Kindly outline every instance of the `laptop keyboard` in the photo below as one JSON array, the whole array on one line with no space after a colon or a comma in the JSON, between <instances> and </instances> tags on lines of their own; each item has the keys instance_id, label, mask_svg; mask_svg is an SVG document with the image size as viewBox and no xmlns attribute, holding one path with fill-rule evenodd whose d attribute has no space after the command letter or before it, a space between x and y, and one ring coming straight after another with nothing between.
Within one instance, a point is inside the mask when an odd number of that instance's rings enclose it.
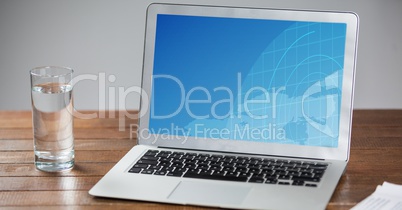
<instances>
[{"instance_id":1,"label":"laptop keyboard","mask_svg":"<svg viewBox=\"0 0 402 210\"><path fill-rule=\"evenodd\" d=\"M265 158L241 156L229 155L220 155L204 153L181 152L177 152L158 150L148 150L133 166L129 171L131 173L137 173L161 176L207 179L258 183L287 185L317 187L328 166L328 163L319 162L291 160L271 158Z\"/></svg>"}]
</instances>

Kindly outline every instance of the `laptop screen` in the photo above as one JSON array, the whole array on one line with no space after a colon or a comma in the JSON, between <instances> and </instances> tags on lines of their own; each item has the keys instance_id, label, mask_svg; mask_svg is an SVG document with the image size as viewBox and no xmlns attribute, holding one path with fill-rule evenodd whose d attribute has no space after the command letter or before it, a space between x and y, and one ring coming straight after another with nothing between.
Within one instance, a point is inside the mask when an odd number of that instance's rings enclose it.
<instances>
[{"instance_id":1,"label":"laptop screen","mask_svg":"<svg viewBox=\"0 0 402 210\"><path fill-rule=\"evenodd\" d=\"M346 23L330 23L212 17L158 14L157 20L154 58L153 81L149 127L149 133L156 134L201 138L265 142L314 146L337 147L338 139L344 54L345 46Z\"/></svg>"},{"instance_id":2,"label":"laptop screen","mask_svg":"<svg viewBox=\"0 0 402 210\"><path fill-rule=\"evenodd\" d=\"M312 22L195 16L164 14L157 14L157 20L154 55L152 96L150 102L149 133L158 135L192 137L199 139L233 140L328 147L338 147L338 139L345 45L346 23Z\"/></svg>"}]
</instances>

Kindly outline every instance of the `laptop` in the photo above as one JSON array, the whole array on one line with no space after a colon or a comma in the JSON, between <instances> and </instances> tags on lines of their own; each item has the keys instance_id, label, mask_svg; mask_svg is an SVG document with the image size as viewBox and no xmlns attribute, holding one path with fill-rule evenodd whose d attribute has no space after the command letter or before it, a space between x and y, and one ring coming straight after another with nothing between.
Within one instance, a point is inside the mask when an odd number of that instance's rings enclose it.
<instances>
[{"instance_id":1,"label":"laptop","mask_svg":"<svg viewBox=\"0 0 402 210\"><path fill-rule=\"evenodd\" d=\"M358 16L351 12L307 11L285 9L243 8L193 5L151 4L147 10L141 102L137 132L138 143L88 192L94 196L155 202L240 209L325 209L334 190L348 163L350 147L354 82L358 29Z\"/></svg>"}]
</instances>

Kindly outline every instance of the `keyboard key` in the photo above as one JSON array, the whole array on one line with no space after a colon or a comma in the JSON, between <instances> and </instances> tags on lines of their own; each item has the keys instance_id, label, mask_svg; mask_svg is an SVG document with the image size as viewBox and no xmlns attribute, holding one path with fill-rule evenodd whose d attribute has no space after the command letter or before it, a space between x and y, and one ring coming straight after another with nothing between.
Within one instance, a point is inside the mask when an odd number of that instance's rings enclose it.
<instances>
[{"instance_id":1,"label":"keyboard key","mask_svg":"<svg viewBox=\"0 0 402 210\"><path fill-rule=\"evenodd\" d=\"M250 168L248 172L258 174L256 173L260 173L261 170L260 169L252 168L251 169Z\"/></svg>"},{"instance_id":2,"label":"keyboard key","mask_svg":"<svg viewBox=\"0 0 402 210\"><path fill-rule=\"evenodd\" d=\"M276 163L289 163L289 160L285 160L280 159L276 160Z\"/></svg>"},{"instance_id":3,"label":"keyboard key","mask_svg":"<svg viewBox=\"0 0 402 210\"><path fill-rule=\"evenodd\" d=\"M169 167L171 164L171 162L160 162L159 164L160 166Z\"/></svg>"},{"instance_id":4,"label":"keyboard key","mask_svg":"<svg viewBox=\"0 0 402 210\"><path fill-rule=\"evenodd\" d=\"M252 177L260 178L264 178L266 174L262 173L257 173L252 175L254 176Z\"/></svg>"},{"instance_id":5,"label":"keyboard key","mask_svg":"<svg viewBox=\"0 0 402 210\"><path fill-rule=\"evenodd\" d=\"M263 161L266 162L275 162L275 159L268 158L264 158Z\"/></svg>"},{"instance_id":6,"label":"keyboard key","mask_svg":"<svg viewBox=\"0 0 402 210\"><path fill-rule=\"evenodd\" d=\"M290 185L290 183L288 182L278 182L279 185Z\"/></svg>"},{"instance_id":7,"label":"keyboard key","mask_svg":"<svg viewBox=\"0 0 402 210\"><path fill-rule=\"evenodd\" d=\"M250 175L239 174L238 176L239 178L243 178L247 180L250 176Z\"/></svg>"},{"instance_id":8,"label":"keyboard key","mask_svg":"<svg viewBox=\"0 0 402 210\"><path fill-rule=\"evenodd\" d=\"M275 167L275 171L279 172L280 171L287 171L287 168L285 167Z\"/></svg>"},{"instance_id":9,"label":"keyboard key","mask_svg":"<svg viewBox=\"0 0 402 210\"><path fill-rule=\"evenodd\" d=\"M295 168L306 169L310 166L309 165L297 164L296 163Z\"/></svg>"},{"instance_id":10,"label":"keyboard key","mask_svg":"<svg viewBox=\"0 0 402 210\"><path fill-rule=\"evenodd\" d=\"M249 181L249 182L260 183L264 183L264 179L262 178L255 177L251 177Z\"/></svg>"},{"instance_id":11,"label":"keyboard key","mask_svg":"<svg viewBox=\"0 0 402 210\"><path fill-rule=\"evenodd\" d=\"M313 162L305 161L301 164L308 165L314 165L317 163Z\"/></svg>"},{"instance_id":12,"label":"keyboard key","mask_svg":"<svg viewBox=\"0 0 402 210\"><path fill-rule=\"evenodd\" d=\"M285 180L289 180L290 178L290 176L288 175L282 175L278 176L278 179Z\"/></svg>"},{"instance_id":13,"label":"keyboard key","mask_svg":"<svg viewBox=\"0 0 402 210\"><path fill-rule=\"evenodd\" d=\"M174 163L170 166L173 167L181 168L185 165L182 163Z\"/></svg>"},{"instance_id":14,"label":"keyboard key","mask_svg":"<svg viewBox=\"0 0 402 210\"><path fill-rule=\"evenodd\" d=\"M295 181L297 180L293 181L292 185L297 186L303 186L304 185L304 181Z\"/></svg>"},{"instance_id":15,"label":"keyboard key","mask_svg":"<svg viewBox=\"0 0 402 210\"><path fill-rule=\"evenodd\" d=\"M277 175L266 175L266 177L264 178L269 179L277 179Z\"/></svg>"},{"instance_id":16,"label":"keyboard key","mask_svg":"<svg viewBox=\"0 0 402 210\"><path fill-rule=\"evenodd\" d=\"M148 168L149 165L147 164L136 164L132 167L137 168Z\"/></svg>"},{"instance_id":17,"label":"keyboard key","mask_svg":"<svg viewBox=\"0 0 402 210\"><path fill-rule=\"evenodd\" d=\"M146 169L142 171L141 174L153 174L154 170L148 169Z\"/></svg>"},{"instance_id":18,"label":"keyboard key","mask_svg":"<svg viewBox=\"0 0 402 210\"><path fill-rule=\"evenodd\" d=\"M270 166L278 167L278 168L282 166L284 164L282 163L274 162L276 163L271 163Z\"/></svg>"},{"instance_id":19,"label":"keyboard key","mask_svg":"<svg viewBox=\"0 0 402 210\"><path fill-rule=\"evenodd\" d=\"M326 163L316 163L315 166L328 166L330 164Z\"/></svg>"},{"instance_id":20,"label":"keyboard key","mask_svg":"<svg viewBox=\"0 0 402 210\"><path fill-rule=\"evenodd\" d=\"M157 171L153 174L156 175L166 175L167 173L167 171Z\"/></svg>"},{"instance_id":21,"label":"keyboard key","mask_svg":"<svg viewBox=\"0 0 402 210\"><path fill-rule=\"evenodd\" d=\"M148 160L140 160L136 163L139 164L144 164L153 165L157 165L158 163L158 161Z\"/></svg>"},{"instance_id":22,"label":"keyboard key","mask_svg":"<svg viewBox=\"0 0 402 210\"><path fill-rule=\"evenodd\" d=\"M313 177L314 178L322 178L323 177L323 173L316 173L318 174L314 174Z\"/></svg>"},{"instance_id":23,"label":"keyboard key","mask_svg":"<svg viewBox=\"0 0 402 210\"><path fill-rule=\"evenodd\" d=\"M199 174L202 175L208 176L212 174L212 171L210 170L200 170Z\"/></svg>"},{"instance_id":24,"label":"keyboard key","mask_svg":"<svg viewBox=\"0 0 402 210\"><path fill-rule=\"evenodd\" d=\"M293 176L292 179L292 180L303 181L315 182L319 182L320 180L320 178L316 178L302 177L297 177Z\"/></svg>"},{"instance_id":25,"label":"keyboard key","mask_svg":"<svg viewBox=\"0 0 402 210\"><path fill-rule=\"evenodd\" d=\"M225 175L225 172L223 171L214 171L212 175L216 175L221 176Z\"/></svg>"},{"instance_id":26,"label":"keyboard key","mask_svg":"<svg viewBox=\"0 0 402 210\"><path fill-rule=\"evenodd\" d=\"M188 163L186 163L183 167L183 168L194 169L196 168L196 164Z\"/></svg>"},{"instance_id":27,"label":"keyboard key","mask_svg":"<svg viewBox=\"0 0 402 210\"><path fill-rule=\"evenodd\" d=\"M176 168L172 167L163 167L163 170L166 171L172 171Z\"/></svg>"},{"instance_id":28,"label":"keyboard key","mask_svg":"<svg viewBox=\"0 0 402 210\"><path fill-rule=\"evenodd\" d=\"M221 161L224 163L230 163L234 160L231 158L230 158L224 157L226 158L222 158Z\"/></svg>"},{"instance_id":29,"label":"keyboard key","mask_svg":"<svg viewBox=\"0 0 402 210\"><path fill-rule=\"evenodd\" d=\"M190 161L194 159L193 158L196 156L188 155L187 154L181 157L183 158L180 158L186 161Z\"/></svg>"},{"instance_id":30,"label":"keyboard key","mask_svg":"<svg viewBox=\"0 0 402 210\"><path fill-rule=\"evenodd\" d=\"M321 165L310 165L309 169L314 169L323 170L327 169L327 166Z\"/></svg>"},{"instance_id":31,"label":"keyboard key","mask_svg":"<svg viewBox=\"0 0 402 210\"><path fill-rule=\"evenodd\" d=\"M162 166L158 165L152 165L147 169L151 169L158 170L162 168Z\"/></svg>"},{"instance_id":32,"label":"keyboard key","mask_svg":"<svg viewBox=\"0 0 402 210\"><path fill-rule=\"evenodd\" d=\"M156 153L157 155L159 151L157 150L149 150L143 155L146 156L150 156L155 157L156 155Z\"/></svg>"},{"instance_id":33,"label":"keyboard key","mask_svg":"<svg viewBox=\"0 0 402 210\"><path fill-rule=\"evenodd\" d=\"M276 179L268 179L264 182L267 184L275 184L279 181Z\"/></svg>"},{"instance_id":34,"label":"keyboard key","mask_svg":"<svg viewBox=\"0 0 402 210\"><path fill-rule=\"evenodd\" d=\"M292 164L294 163L290 164L292 163L286 163L281 166L283 167L287 167L289 169L294 168L296 164Z\"/></svg>"},{"instance_id":35,"label":"keyboard key","mask_svg":"<svg viewBox=\"0 0 402 210\"><path fill-rule=\"evenodd\" d=\"M225 166L221 169L224 171L230 172L234 172L235 171L235 167L229 167ZM239 170L238 172L240 172Z\"/></svg>"},{"instance_id":36,"label":"keyboard key","mask_svg":"<svg viewBox=\"0 0 402 210\"><path fill-rule=\"evenodd\" d=\"M297 173L301 170L298 168L289 168L286 170L290 173L291 172L297 172Z\"/></svg>"},{"instance_id":37,"label":"keyboard key","mask_svg":"<svg viewBox=\"0 0 402 210\"><path fill-rule=\"evenodd\" d=\"M243 173L239 173L238 177L239 176L246 177L250 177L251 175L251 173L245 172Z\"/></svg>"},{"instance_id":38,"label":"keyboard key","mask_svg":"<svg viewBox=\"0 0 402 210\"><path fill-rule=\"evenodd\" d=\"M183 172L170 172L166 175L168 176L181 177L183 174Z\"/></svg>"},{"instance_id":39,"label":"keyboard key","mask_svg":"<svg viewBox=\"0 0 402 210\"><path fill-rule=\"evenodd\" d=\"M140 159L143 160L147 160L156 161L160 158L159 157L145 156L144 156Z\"/></svg>"},{"instance_id":40,"label":"keyboard key","mask_svg":"<svg viewBox=\"0 0 402 210\"><path fill-rule=\"evenodd\" d=\"M174 172L178 172L182 173L186 171L186 169L184 168L176 168L172 171Z\"/></svg>"},{"instance_id":41,"label":"keyboard key","mask_svg":"<svg viewBox=\"0 0 402 210\"><path fill-rule=\"evenodd\" d=\"M142 168L136 168L134 167L130 169L129 172L132 173L137 173L141 172Z\"/></svg>"},{"instance_id":42,"label":"keyboard key","mask_svg":"<svg viewBox=\"0 0 402 210\"><path fill-rule=\"evenodd\" d=\"M171 155L168 153L160 153L156 155L156 157L167 158Z\"/></svg>"},{"instance_id":43,"label":"keyboard key","mask_svg":"<svg viewBox=\"0 0 402 210\"><path fill-rule=\"evenodd\" d=\"M205 170L209 168L209 166L207 165L198 165L197 169Z\"/></svg>"},{"instance_id":44,"label":"keyboard key","mask_svg":"<svg viewBox=\"0 0 402 210\"><path fill-rule=\"evenodd\" d=\"M182 155L178 154L172 154L168 157L175 159L175 160L179 160L180 159Z\"/></svg>"}]
</instances>

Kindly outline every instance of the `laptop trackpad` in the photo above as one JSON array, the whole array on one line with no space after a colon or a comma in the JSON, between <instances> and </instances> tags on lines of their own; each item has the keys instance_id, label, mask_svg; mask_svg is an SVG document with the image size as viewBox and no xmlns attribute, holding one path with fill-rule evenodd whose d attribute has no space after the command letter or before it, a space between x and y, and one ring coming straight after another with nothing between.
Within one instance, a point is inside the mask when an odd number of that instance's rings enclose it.
<instances>
[{"instance_id":1,"label":"laptop trackpad","mask_svg":"<svg viewBox=\"0 0 402 210\"><path fill-rule=\"evenodd\" d=\"M168 199L180 202L187 204L215 204L220 205L224 204L229 205L238 205L242 203L251 189L251 187L247 186L234 186L229 184L223 183L212 183L200 182L182 181L169 196Z\"/></svg>"}]
</instances>

